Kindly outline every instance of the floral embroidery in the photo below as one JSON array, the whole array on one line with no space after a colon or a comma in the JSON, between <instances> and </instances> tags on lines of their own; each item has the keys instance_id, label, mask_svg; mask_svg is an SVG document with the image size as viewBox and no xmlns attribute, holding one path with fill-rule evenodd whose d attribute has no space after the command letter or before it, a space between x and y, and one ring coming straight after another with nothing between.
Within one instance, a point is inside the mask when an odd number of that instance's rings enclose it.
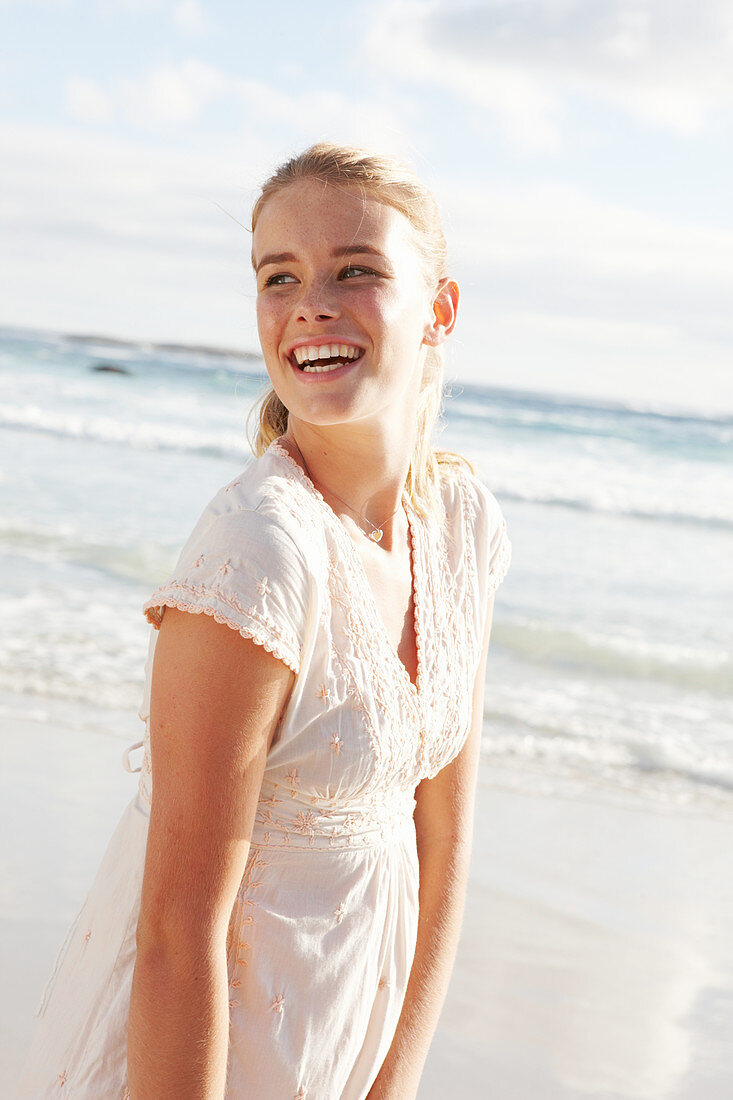
<instances>
[{"instance_id":1,"label":"floral embroidery","mask_svg":"<svg viewBox=\"0 0 733 1100\"><path fill-rule=\"evenodd\" d=\"M268 579L265 575L256 585L258 593L263 597L272 593L268 583Z\"/></svg>"},{"instance_id":2,"label":"floral embroidery","mask_svg":"<svg viewBox=\"0 0 733 1100\"><path fill-rule=\"evenodd\" d=\"M341 923L346 910L343 902L341 902L338 907L338 908L334 910L334 915L336 918L337 923Z\"/></svg>"},{"instance_id":3,"label":"floral embroidery","mask_svg":"<svg viewBox=\"0 0 733 1100\"><path fill-rule=\"evenodd\" d=\"M322 684L320 688L316 693L317 697L321 699L325 707L330 701L330 692L328 688L325 684Z\"/></svg>"},{"instance_id":4,"label":"floral embroidery","mask_svg":"<svg viewBox=\"0 0 733 1100\"><path fill-rule=\"evenodd\" d=\"M228 574L231 570L231 559L227 559L223 562L222 562L217 571L218 574L224 575Z\"/></svg>"},{"instance_id":5,"label":"floral embroidery","mask_svg":"<svg viewBox=\"0 0 733 1100\"><path fill-rule=\"evenodd\" d=\"M201 553L194 563L194 568L200 568L203 564L206 558Z\"/></svg>"},{"instance_id":6,"label":"floral embroidery","mask_svg":"<svg viewBox=\"0 0 733 1100\"><path fill-rule=\"evenodd\" d=\"M85 942L89 942L90 939L92 934L91 929L87 929L87 930L84 935L84 938Z\"/></svg>"},{"instance_id":7,"label":"floral embroidery","mask_svg":"<svg viewBox=\"0 0 733 1100\"><path fill-rule=\"evenodd\" d=\"M380 991L384 989L389 987L389 981L383 976L381 976L378 983L378 988Z\"/></svg>"},{"instance_id":8,"label":"floral embroidery","mask_svg":"<svg viewBox=\"0 0 733 1100\"><path fill-rule=\"evenodd\" d=\"M245 871L231 916L227 938L227 965L230 970L229 986L231 991L241 987L242 982L238 974L238 968L248 966L249 962L245 953L251 950L251 944L244 939L241 930L243 925L252 926L255 922L250 910L257 907L257 902L246 894L259 888L263 884L261 879L253 880L255 873L268 865L268 861L261 856L256 850L252 849L247 861ZM230 1001L230 1007L238 1006L239 1002L234 997Z\"/></svg>"},{"instance_id":9,"label":"floral embroidery","mask_svg":"<svg viewBox=\"0 0 733 1100\"><path fill-rule=\"evenodd\" d=\"M336 755L340 755L343 744L343 741L339 737L337 732L334 732L330 743L330 748Z\"/></svg>"},{"instance_id":10,"label":"floral embroidery","mask_svg":"<svg viewBox=\"0 0 733 1100\"><path fill-rule=\"evenodd\" d=\"M278 994L273 1002L270 1007L271 1010L279 1014L282 1014L284 1002L284 998L282 994Z\"/></svg>"},{"instance_id":11,"label":"floral embroidery","mask_svg":"<svg viewBox=\"0 0 733 1100\"><path fill-rule=\"evenodd\" d=\"M65 1069L63 1072L58 1075L57 1080L60 1087L62 1087L65 1085L67 1078L67 1074Z\"/></svg>"},{"instance_id":12,"label":"floral embroidery","mask_svg":"<svg viewBox=\"0 0 733 1100\"><path fill-rule=\"evenodd\" d=\"M238 480L232 482L226 486L224 491L228 494L230 492L234 489L239 486L240 482Z\"/></svg>"},{"instance_id":13,"label":"floral embroidery","mask_svg":"<svg viewBox=\"0 0 733 1100\"><path fill-rule=\"evenodd\" d=\"M291 788L291 797L295 797L296 791L296 786L301 782L296 768L292 768L290 772L284 777L290 782Z\"/></svg>"},{"instance_id":14,"label":"floral embroidery","mask_svg":"<svg viewBox=\"0 0 733 1100\"><path fill-rule=\"evenodd\" d=\"M293 1100L306 1100L307 1094L306 1090L301 1086L298 1091L294 1096Z\"/></svg>"},{"instance_id":15,"label":"floral embroidery","mask_svg":"<svg viewBox=\"0 0 733 1100\"><path fill-rule=\"evenodd\" d=\"M295 830L309 836L312 845L315 833L314 824L318 820L317 816L314 812L310 811L299 811L297 814L297 822L295 826Z\"/></svg>"},{"instance_id":16,"label":"floral embroidery","mask_svg":"<svg viewBox=\"0 0 733 1100\"><path fill-rule=\"evenodd\" d=\"M281 801L275 797L274 793L267 798L261 798L258 800L261 805L273 806Z\"/></svg>"}]
</instances>

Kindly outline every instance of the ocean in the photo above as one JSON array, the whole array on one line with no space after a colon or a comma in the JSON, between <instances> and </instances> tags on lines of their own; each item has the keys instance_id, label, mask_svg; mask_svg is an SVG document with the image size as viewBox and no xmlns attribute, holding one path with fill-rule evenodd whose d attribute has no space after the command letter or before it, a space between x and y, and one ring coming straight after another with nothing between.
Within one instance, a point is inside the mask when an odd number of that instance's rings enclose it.
<instances>
[{"instance_id":1,"label":"ocean","mask_svg":"<svg viewBox=\"0 0 733 1100\"><path fill-rule=\"evenodd\" d=\"M439 445L466 453L504 510L513 547L513 566L497 596L487 677L483 745L484 763L498 788L648 804L733 819L733 419L452 383ZM250 460L244 424L266 380L261 360L199 349L136 345L96 338L0 330L0 606L0 717L42 716L83 703L109 715L109 735L131 743L142 735L137 720L149 628L140 611L145 598L166 575L206 502Z\"/></svg>"}]
</instances>

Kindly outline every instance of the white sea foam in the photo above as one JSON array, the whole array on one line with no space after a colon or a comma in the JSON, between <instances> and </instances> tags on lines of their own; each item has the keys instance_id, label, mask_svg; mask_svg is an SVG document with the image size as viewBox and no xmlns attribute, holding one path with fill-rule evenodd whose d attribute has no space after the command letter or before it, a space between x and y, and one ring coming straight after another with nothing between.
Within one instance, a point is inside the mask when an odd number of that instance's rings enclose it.
<instances>
[{"instance_id":1,"label":"white sea foam","mask_svg":"<svg viewBox=\"0 0 733 1100\"><path fill-rule=\"evenodd\" d=\"M510 651L517 659L548 667L582 668L594 676L620 676L633 679L650 680L729 694L733 685L733 652L716 645L689 644L650 639L629 631L622 633L602 633L582 630L560 629L554 624L537 620L500 620L493 629L494 641Z\"/></svg>"}]
</instances>

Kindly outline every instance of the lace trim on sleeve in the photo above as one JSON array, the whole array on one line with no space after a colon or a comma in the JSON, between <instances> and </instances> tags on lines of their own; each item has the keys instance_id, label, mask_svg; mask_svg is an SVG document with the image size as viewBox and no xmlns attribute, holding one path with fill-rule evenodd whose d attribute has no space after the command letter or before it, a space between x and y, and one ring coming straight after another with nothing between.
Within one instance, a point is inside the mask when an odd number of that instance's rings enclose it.
<instances>
[{"instance_id":1,"label":"lace trim on sleeve","mask_svg":"<svg viewBox=\"0 0 733 1100\"><path fill-rule=\"evenodd\" d=\"M206 614L259 645L283 662L297 675L300 663L298 649L276 624L254 607L246 608L229 594L214 590L206 586L196 586L178 582L172 582L154 594L143 606L143 612L151 625L158 631L162 622L165 607L169 606L195 614ZM220 610L215 604L221 604L225 610Z\"/></svg>"}]
</instances>

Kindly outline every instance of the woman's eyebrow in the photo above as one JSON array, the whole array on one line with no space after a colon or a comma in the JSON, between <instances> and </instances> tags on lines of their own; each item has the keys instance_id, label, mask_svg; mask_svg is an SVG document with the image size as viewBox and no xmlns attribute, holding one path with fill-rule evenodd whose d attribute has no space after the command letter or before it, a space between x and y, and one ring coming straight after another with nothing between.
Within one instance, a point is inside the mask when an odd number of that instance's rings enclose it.
<instances>
[{"instance_id":1,"label":"woman's eyebrow","mask_svg":"<svg viewBox=\"0 0 733 1100\"><path fill-rule=\"evenodd\" d=\"M388 260L381 251L371 245L362 243L339 246L332 251L333 258L361 254L369 254L378 257L386 264ZM255 273L268 264L277 264L287 262L294 262L298 259L295 254L290 252L283 252L265 255L255 266Z\"/></svg>"},{"instance_id":2,"label":"woman's eyebrow","mask_svg":"<svg viewBox=\"0 0 733 1100\"><path fill-rule=\"evenodd\" d=\"M382 252L371 245L358 243L360 244L351 244L335 248L332 253L332 256L337 257L358 254L369 254L374 255L387 262L386 258Z\"/></svg>"},{"instance_id":3,"label":"woman's eyebrow","mask_svg":"<svg viewBox=\"0 0 733 1100\"><path fill-rule=\"evenodd\" d=\"M259 272L260 268L268 264L276 264L284 262L292 262L296 260L296 256L292 253L286 252L283 253L271 254L265 256L255 265L255 272Z\"/></svg>"}]
</instances>

